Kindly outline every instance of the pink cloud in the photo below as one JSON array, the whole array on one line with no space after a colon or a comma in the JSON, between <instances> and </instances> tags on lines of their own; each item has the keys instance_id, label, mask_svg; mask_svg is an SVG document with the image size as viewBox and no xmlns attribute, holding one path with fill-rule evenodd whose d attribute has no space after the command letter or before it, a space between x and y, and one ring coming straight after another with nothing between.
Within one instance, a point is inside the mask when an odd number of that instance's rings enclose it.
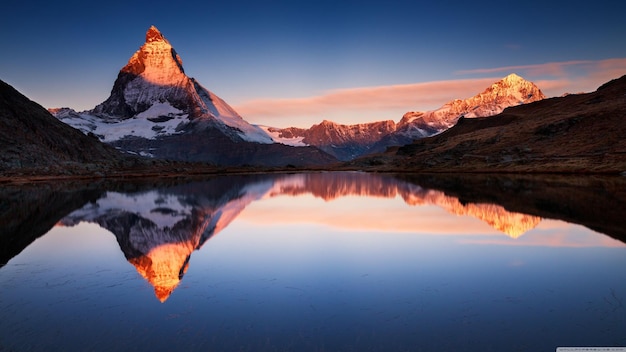
<instances>
[{"instance_id":1,"label":"pink cloud","mask_svg":"<svg viewBox=\"0 0 626 352\"><path fill-rule=\"evenodd\" d=\"M579 60L528 65L508 66L500 67L458 71L457 74L487 74L516 72L521 75L537 84L547 96L559 96L565 93L571 93L588 92L593 91L603 84L612 79L619 78L626 73L626 58L613 58L615 59L595 60Z\"/></svg>"},{"instance_id":2,"label":"pink cloud","mask_svg":"<svg viewBox=\"0 0 626 352\"><path fill-rule=\"evenodd\" d=\"M362 113L383 112L391 110L403 111L399 116L391 115L383 119L399 120L404 112L420 109L433 109L442 105L456 97L470 97L481 91L499 78L481 78L443 81L398 85L332 90L318 96L289 99L257 99L245 102L233 107L245 118L251 120L276 119L298 116L315 116L318 123L325 117L337 111L356 111Z\"/></svg>"},{"instance_id":3,"label":"pink cloud","mask_svg":"<svg viewBox=\"0 0 626 352\"><path fill-rule=\"evenodd\" d=\"M626 58L595 60L579 60L528 65L508 66L459 71L455 74L492 75L484 78L448 80L408 84L330 90L316 96L287 99L255 99L233 106L244 118L251 122L272 125L278 127L308 127L325 119L333 120L339 123L352 124L391 119L397 122L407 111L424 111L433 110L454 99L463 99L476 95L507 74L514 72L535 83L549 97L559 96L568 93L590 92L612 79L620 77L626 73Z\"/></svg>"}]
</instances>

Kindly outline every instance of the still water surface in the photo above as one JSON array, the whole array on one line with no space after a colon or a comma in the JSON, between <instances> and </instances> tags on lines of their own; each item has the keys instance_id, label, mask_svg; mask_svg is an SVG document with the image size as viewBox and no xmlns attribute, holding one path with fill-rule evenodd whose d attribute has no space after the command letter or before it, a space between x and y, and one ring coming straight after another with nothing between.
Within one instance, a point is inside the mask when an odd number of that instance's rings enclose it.
<instances>
[{"instance_id":1,"label":"still water surface","mask_svg":"<svg viewBox=\"0 0 626 352\"><path fill-rule=\"evenodd\" d=\"M620 233L602 234L582 225L561 220L511 211L500 204L462 200L454 192L427 188L406 178L358 173L317 173L311 174L234 176L190 182L149 185L99 186L73 192L45 191L5 194L4 204L23 207L5 228L13 232L5 236L4 264L0 269L0 350L95 350L338 351L553 351L559 346L626 346L626 246ZM525 194L546 192L525 181ZM579 208L568 202L566 219ZM60 204L73 204L57 213ZM553 206L543 213L558 213Z\"/></svg>"}]
</instances>

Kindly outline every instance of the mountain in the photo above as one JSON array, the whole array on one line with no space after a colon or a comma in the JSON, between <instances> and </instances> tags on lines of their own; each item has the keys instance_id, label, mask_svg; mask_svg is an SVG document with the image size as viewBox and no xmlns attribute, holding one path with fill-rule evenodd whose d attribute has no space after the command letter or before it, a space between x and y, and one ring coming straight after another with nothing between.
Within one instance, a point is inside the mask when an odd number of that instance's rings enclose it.
<instances>
[{"instance_id":1,"label":"mountain","mask_svg":"<svg viewBox=\"0 0 626 352\"><path fill-rule=\"evenodd\" d=\"M454 126L461 116L468 118L488 117L501 113L505 108L525 104L547 98L535 84L513 73L492 84L482 92L472 97L465 99L456 99L445 104L437 110L424 112L407 112L397 125L396 131L385 137L370 149L372 153L385 151L388 147L409 144L414 140L438 134Z\"/></svg>"},{"instance_id":2,"label":"mountain","mask_svg":"<svg viewBox=\"0 0 626 352\"><path fill-rule=\"evenodd\" d=\"M275 128L268 128L267 130L276 141L280 141L284 143L297 143L293 145L313 145L341 160L351 160L358 156L366 154L370 151L370 147L378 141L382 137L394 132L396 128L395 122L391 120L361 124L347 125L338 124L328 120L324 120L319 124L314 125L308 129L292 128L279 129Z\"/></svg>"},{"instance_id":3,"label":"mountain","mask_svg":"<svg viewBox=\"0 0 626 352\"><path fill-rule=\"evenodd\" d=\"M86 136L79 131L57 120L43 107L24 96L7 83L0 81L0 174L8 175L15 174L91 174L124 167L137 162L131 158L100 142L95 138Z\"/></svg>"},{"instance_id":4,"label":"mountain","mask_svg":"<svg viewBox=\"0 0 626 352\"><path fill-rule=\"evenodd\" d=\"M385 153L358 159L345 165L350 168L392 171L482 172L603 173L626 173L626 94L626 75L600 86L595 92L547 99L506 109L498 115L481 119L461 118L455 126L438 135L418 140L406 146L390 149Z\"/></svg>"},{"instance_id":5,"label":"mountain","mask_svg":"<svg viewBox=\"0 0 626 352\"><path fill-rule=\"evenodd\" d=\"M197 162L205 162L222 165L304 166L332 163L335 159L314 147L298 148L276 143L262 128L248 123L236 111L220 98L186 75L180 57L169 42L156 27L151 26L146 33L145 42L120 71L108 98L92 110L80 113L68 108L50 109L58 119L117 148L132 154L163 159Z\"/></svg>"},{"instance_id":6,"label":"mountain","mask_svg":"<svg viewBox=\"0 0 626 352\"><path fill-rule=\"evenodd\" d=\"M494 83L484 91L470 98L453 100L445 104L440 109L424 112L407 112L397 124L392 121L385 121L353 125L341 125L329 121L325 121L308 129L292 128L267 128L268 133L277 141L294 145L310 145L315 146L344 161L351 160L362 155L384 151L388 146L399 146L411 143L415 139L419 139L437 134L453 126L462 115L467 118L474 117L488 117L502 112L505 108L544 99L546 97L536 85L515 74L511 74Z\"/></svg>"}]
</instances>

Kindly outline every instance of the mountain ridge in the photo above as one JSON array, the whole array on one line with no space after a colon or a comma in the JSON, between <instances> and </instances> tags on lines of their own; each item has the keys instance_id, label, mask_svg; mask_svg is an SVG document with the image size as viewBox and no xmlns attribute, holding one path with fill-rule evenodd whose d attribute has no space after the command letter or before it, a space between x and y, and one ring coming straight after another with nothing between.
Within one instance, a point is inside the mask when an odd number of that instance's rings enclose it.
<instances>
[{"instance_id":1,"label":"mountain ridge","mask_svg":"<svg viewBox=\"0 0 626 352\"><path fill-rule=\"evenodd\" d=\"M522 78L516 74L512 73L493 84L480 93L470 98L451 100L438 109L424 112L415 111L405 113L397 123L391 120L370 122L362 124L344 125L325 120L306 129L289 127L284 129L272 128L268 130L276 142L281 141L286 144L291 140L298 145L314 145L343 161L347 161L366 154L381 152L391 146L399 146L410 143L414 140L438 134L454 125L460 117L475 118L491 116L499 113L508 107L545 99L545 96L535 84Z\"/></svg>"},{"instance_id":2,"label":"mountain ridge","mask_svg":"<svg viewBox=\"0 0 626 352\"><path fill-rule=\"evenodd\" d=\"M599 86L595 92L551 98L508 108L497 115L479 119L461 118L455 126L438 135L414 141L412 144L390 149L384 153L360 158L345 165L350 168L357 167L364 170L389 171L472 172L583 173L626 173L626 125L623 120L626 115L626 75Z\"/></svg>"}]
</instances>

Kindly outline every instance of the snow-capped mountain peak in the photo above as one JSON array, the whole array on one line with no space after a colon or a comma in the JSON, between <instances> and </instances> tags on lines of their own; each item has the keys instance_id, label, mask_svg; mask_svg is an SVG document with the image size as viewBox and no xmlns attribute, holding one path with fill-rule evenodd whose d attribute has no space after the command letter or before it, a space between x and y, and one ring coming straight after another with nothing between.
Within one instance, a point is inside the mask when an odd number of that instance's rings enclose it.
<instances>
[{"instance_id":1,"label":"snow-capped mountain peak","mask_svg":"<svg viewBox=\"0 0 626 352\"><path fill-rule=\"evenodd\" d=\"M125 67L120 71L139 76L149 83L157 85L172 85L189 84L186 80L190 79L184 74L182 60L172 46L158 30L156 27L152 26L146 33L146 41L137 52L134 53Z\"/></svg>"},{"instance_id":2,"label":"snow-capped mountain peak","mask_svg":"<svg viewBox=\"0 0 626 352\"><path fill-rule=\"evenodd\" d=\"M167 41L160 31L153 25L151 25L146 34L146 38L145 43L156 41L162 41L167 42Z\"/></svg>"},{"instance_id":3,"label":"snow-capped mountain peak","mask_svg":"<svg viewBox=\"0 0 626 352\"><path fill-rule=\"evenodd\" d=\"M58 116L61 120L86 133L92 132L103 141L110 142L131 138L153 139L200 129L216 128L235 141L240 140L268 144L274 143L272 138L262 129L245 121L238 113L223 100L186 75L181 58L167 39L154 25L147 30L144 44L131 56L127 63L120 71L111 91L109 98L88 112L63 116Z\"/></svg>"},{"instance_id":4,"label":"snow-capped mountain peak","mask_svg":"<svg viewBox=\"0 0 626 352\"><path fill-rule=\"evenodd\" d=\"M498 114L508 107L527 103L546 98L536 85L513 73L489 85L483 92L466 99L456 99L448 102L438 109L424 112L416 111L406 113L396 125L393 121L382 121L374 123L355 125L341 125L326 120L308 129L287 128L283 129L269 129L277 142L288 143L290 139L295 142L316 146L342 160L350 160L366 153L383 152L388 146L397 146L410 143L414 140L434 135L454 126L460 117L485 117Z\"/></svg>"},{"instance_id":5,"label":"snow-capped mountain peak","mask_svg":"<svg viewBox=\"0 0 626 352\"><path fill-rule=\"evenodd\" d=\"M545 95L541 91L534 83L528 81L514 73L512 73L493 84L482 92L472 97L465 99L455 99L445 104L439 109L422 113L407 113L401 122L398 124L400 129L411 124L420 123L418 124L427 125L438 130L444 130L454 125L459 117L463 116L468 118L477 117L485 117L495 115L503 111L505 108L544 99Z\"/></svg>"}]
</instances>

